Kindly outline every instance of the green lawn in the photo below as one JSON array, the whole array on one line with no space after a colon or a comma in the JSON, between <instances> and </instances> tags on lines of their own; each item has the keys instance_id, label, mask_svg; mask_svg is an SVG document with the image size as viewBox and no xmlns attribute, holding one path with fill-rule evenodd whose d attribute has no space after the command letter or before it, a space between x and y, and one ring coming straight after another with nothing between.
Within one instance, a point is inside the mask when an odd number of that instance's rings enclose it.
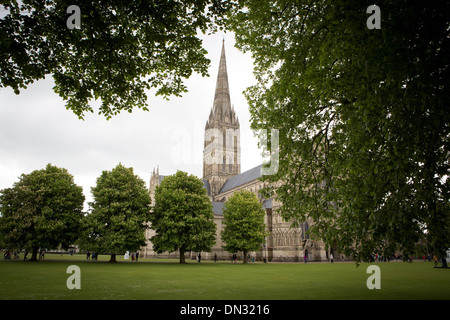
<instances>
[{"instance_id":1,"label":"green lawn","mask_svg":"<svg viewBox=\"0 0 450 320\"><path fill-rule=\"evenodd\" d=\"M0 261L0 299L31 299L35 300L48 299L52 300L65 299L114 299L118 300L129 299L138 300L142 299L197 300L292 300L315 299L433 299L450 299L450 270L435 269L431 263L418 262L408 263L399 262L377 263L381 269L381 290L369 290L365 284L369 276L365 271L370 264L364 263L358 267L353 263L276 263L232 264L228 262L215 263L207 262L199 264L194 261L181 266L174 259L170 262L158 262L142 259L138 262L131 262L118 258L119 262L115 264L105 262L108 257L100 256L99 262L86 262L83 256L65 256L47 255L47 260L38 262L8 261ZM68 265L78 265L81 271L81 289L68 290L66 281L70 275L66 272Z\"/></svg>"}]
</instances>

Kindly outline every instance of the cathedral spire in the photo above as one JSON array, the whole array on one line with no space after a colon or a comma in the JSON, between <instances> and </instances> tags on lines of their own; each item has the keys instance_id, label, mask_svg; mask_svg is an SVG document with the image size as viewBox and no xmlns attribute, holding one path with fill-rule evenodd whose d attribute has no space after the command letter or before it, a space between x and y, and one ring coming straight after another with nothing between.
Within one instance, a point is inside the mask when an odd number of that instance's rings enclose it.
<instances>
[{"instance_id":1,"label":"cathedral spire","mask_svg":"<svg viewBox=\"0 0 450 320\"><path fill-rule=\"evenodd\" d=\"M231 112L231 106L230 95L229 91L228 78L226 62L225 49L224 40L223 40L220 60L215 92L213 110L213 116L223 119L227 114L230 118Z\"/></svg>"},{"instance_id":2,"label":"cathedral spire","mask_svg":"<svg viewBox=\"0 0 450 320\"><path fill-rule=\"evenodd\" d=\"M240 173L240 135L239 122L236 115L234 107L231 106L227 69L225 51L225 44L223 40L213 106L210 114L205 126L205 136L203 158L203 179L208 181L212 198L219 193L227 179Z\"/></svg>"}]
</instances>

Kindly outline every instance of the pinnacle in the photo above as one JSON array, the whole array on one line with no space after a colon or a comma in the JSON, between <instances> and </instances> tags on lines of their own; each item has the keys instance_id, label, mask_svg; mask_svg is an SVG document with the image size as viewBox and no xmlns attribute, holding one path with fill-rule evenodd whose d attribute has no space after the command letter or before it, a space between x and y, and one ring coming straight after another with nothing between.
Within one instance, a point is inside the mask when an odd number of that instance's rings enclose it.
<instances>
[{"instance_id":1,"label":"pinnacle","mask_svg":"<svg viewBox=\"0 0 450 320\"><path fill-rule=\"evenodd\" d=\"M220 60L215 93L213 111L215 116L220 116L221 119L227 112L231 114L231 105L229 88L226 59L225 50L224 40L223 40Z\"/></svg>"}]
</instances>

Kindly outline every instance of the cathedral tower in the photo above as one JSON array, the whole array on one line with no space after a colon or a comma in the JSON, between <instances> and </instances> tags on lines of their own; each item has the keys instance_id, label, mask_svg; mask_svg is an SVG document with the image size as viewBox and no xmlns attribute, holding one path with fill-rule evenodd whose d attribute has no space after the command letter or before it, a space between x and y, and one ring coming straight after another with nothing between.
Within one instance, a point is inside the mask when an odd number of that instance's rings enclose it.
<instances>
[{"instance_id":1,"label":"cathedral tower","mask_svg":"<svg viewBox=\"0 0 450 320\"><path fill-rule=\"evenodd\" d=\"M203 159L203 179L209 181L212 197L218 194L226 180L233 176L240 174L240 129L238 118L231 104L228 81L225 52L224 41L223 41L213 105L207 122L205 128L205 135Z\"/></svg>"}]
</instances>

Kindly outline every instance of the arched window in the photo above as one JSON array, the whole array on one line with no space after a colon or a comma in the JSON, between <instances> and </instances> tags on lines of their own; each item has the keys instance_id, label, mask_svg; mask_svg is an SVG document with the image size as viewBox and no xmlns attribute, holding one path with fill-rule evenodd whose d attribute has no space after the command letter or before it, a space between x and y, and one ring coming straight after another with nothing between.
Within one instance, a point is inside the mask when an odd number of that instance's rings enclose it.
<instances>
[{"instance_id":1,"label":"arched window","mask_svg":"<svg viewBox=\"0 0 450 320\"><path fill-rule=\"evenodd\" d=\"M308 232L309 226L307 222L306 221L303 225L302 232L302 239L309 239L309 234Z\"/></svg>"}]
</instances>

